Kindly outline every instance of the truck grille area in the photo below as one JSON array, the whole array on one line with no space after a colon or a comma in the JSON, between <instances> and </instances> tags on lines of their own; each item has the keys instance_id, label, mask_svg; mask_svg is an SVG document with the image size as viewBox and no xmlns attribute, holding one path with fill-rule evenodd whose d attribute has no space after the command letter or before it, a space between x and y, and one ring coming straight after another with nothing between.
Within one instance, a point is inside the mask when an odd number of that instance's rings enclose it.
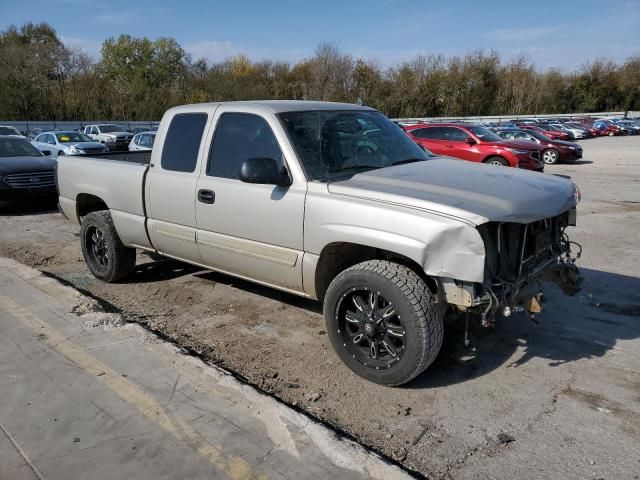
<instances>
[{"instance_id":1,"label":"truck grille area","mask_svg":"<svg viewBox=\"0 0 640 480\"><path fill-rule=\"evenodd\" d=\"M492 285L500 284L516 289L534 278L548 266L555 263L560 256L568 251L569 247L564 231L569 223L569 213L565 212L561 215L527 224L521 224L509 222L490 222L480 226L479 230L485 244L486 257L485 264L485 279Z\"/></svg>"},{"instance_id":2,"label":"truck grille area","mask_svg":"<svg viewBox=\"0 0 640 480\"><path fill-rule=\"evenodd\" d=\"M37 172L27 173L11 174L4 177L4 182L11 187L17 189L38 188L51 187L55 186L55 175L53 171L48 171L46 172Z\"/></svg>"}]
</instances>

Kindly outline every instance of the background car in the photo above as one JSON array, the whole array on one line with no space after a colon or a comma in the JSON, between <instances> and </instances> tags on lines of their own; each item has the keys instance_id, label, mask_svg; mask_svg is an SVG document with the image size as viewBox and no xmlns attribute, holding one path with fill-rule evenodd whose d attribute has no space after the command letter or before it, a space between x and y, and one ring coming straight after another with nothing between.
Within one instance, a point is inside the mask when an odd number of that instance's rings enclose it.
<instances>
[{"instance_id":1,"label":"background car","mask_svg":"<svg viewBox=\"0 0 640 480\"><path fill-rule=\"evenodd\" d=\"M540 160L541 147L530 142L516 141L506 141L487 128L477 125L444 123L442 124L421 124L404 127L406 133L417 143L437 155L444 155L487 164L512 167L540 171L544 170L544 163Z\"/></svg>"},{"instance_id":2,"label":"background car","mask_svg":"<svg viewBox=\"0 0 640 480\"><path fill-rule=\"evenodd\" d=\"M11 126L0 126L0 135L7 135L19 137L24 137L15 127Z\"/></svg>"},{"instance_id":3,"label":"background car","mask_svg":"<svg viewBox=\"0 0 640 480\"><path fill-rule=\"evenodd\" d=\"M56 161L36 148L25 138L12 135L0 135L0 201L16 201L40 196L57 197L57 190L55 184L55 169Z\"/></svg>"},{"instance_id":4,"label":"background car","mask_svg":"<svg viewBox=\"0 0 640 480\"><path fill-rule=\"evenodd\" d=\"M129 144L129 151L151 151L155 140L156 132L154 131L147 131L136 134Z\"/></svg>"},{"instance_id":5,"label":"background car","mask_svg":"<svg viewBox=\"0 0 640 480\"><path fill-rule=\"evenodd\" d=\"M502 138L506 140L529 141L538 145L543 148L541 158L545 164L555 164L561 162L568 162L580 159L583 155L583 150L580 144L559 140L553 140L538 132L530 130L514 129L496 129L495 132Z\"/></svg>"},{"instance_id":6,"label":"background car","mask_svg":"<svg viewBox=\"0 0 640 480\"><path fill-rule=\"evenodd\" d=\"M124 129L122 126L114 124L96 124L92 125L88 125L84 127L84 134L88 135L93 140L105 144L111 150L128 150L128 146L132 139L133 135L132 133Z\"/></svg>"},{"instance_id":7,"label":"background car","mask_svg":"<svg viewBox=\"0 0 640 480\"><path fill-rule=\"evenodd\" d=\"M594 127L598 129L601 133L601 135L614 136L623 135L623 129L619 126L614 124L611 120L605 119L599 119L594 122Z\"/></svg>"},{"instance_id":8,"label":"background car","mask_svg":"<svg viewBox=\"0 0 640 480\"><path fill-rule=\"evenodd\" d=\"M525 124L527 125L521 125L519 128L527 130L535 131L542 134L551 139L569 140L570 136L567 132L551 128L545 125L541 124L538 126L531 125Z\"/></svg>"},{"instance_id":9,"label":"background car","mask_svg":"<svg viewBox=\"0 0 640 480\"><path fill-rule=\"evenodd\" d=\"M612 122L628 132L628 134L635 135L640 134L640 125L633 121L624 119L622 120Z\"/></svg>"},{"instance_id":10,"label":"background car","mask_svg":"<svg viewBox=\"0 0 640 480\"><path fill-rule=\"evenodd\" d=\"M56 158L60 155L71 155L88 154L105 153L109 151L107 147L100 143L92 141L87 135L74 131L54 131L41 133L31 143L40 150L47 149L52 152L52 157Z\"/></svg>"}]
</instances>

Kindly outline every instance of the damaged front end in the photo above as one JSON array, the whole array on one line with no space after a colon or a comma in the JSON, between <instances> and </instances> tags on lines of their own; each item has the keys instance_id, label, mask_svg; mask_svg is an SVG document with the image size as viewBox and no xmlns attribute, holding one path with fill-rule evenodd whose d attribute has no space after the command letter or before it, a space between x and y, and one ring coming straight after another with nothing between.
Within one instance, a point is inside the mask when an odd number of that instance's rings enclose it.
<instances>
[{"instance_id":1,"label":"damaged front end","mask_svg":"<svg viewBox=\"0 0 640 480\"><path fill-rule=\"evenodd\" d=\"M463 282L450 279L440 279L443 294L447 303L455 306L460 310L481 314L483 325L492 326L496 313L508 316L515 312L528 311L533 319L542 309L541 301L542 297L541 280L555 281L567 294L574 295L580 288L582 279L575 264L581 253L581 246L570 241L565 231L567 227L575 225L576 212L575 208L554 217L525 224L510 222L489 222L478 227L485 246L485 274L483 283Z\"/></svg>"}]
</instances>

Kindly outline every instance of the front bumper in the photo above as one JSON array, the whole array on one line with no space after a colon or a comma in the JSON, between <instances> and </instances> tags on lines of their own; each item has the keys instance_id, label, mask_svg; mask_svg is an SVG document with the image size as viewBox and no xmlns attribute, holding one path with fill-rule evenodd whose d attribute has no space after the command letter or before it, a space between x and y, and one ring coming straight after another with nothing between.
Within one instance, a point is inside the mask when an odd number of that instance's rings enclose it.
<instances>
[{"instance_id":1,"label":"front bumper","mask_svg":"<svg viewBox=\"0 0 640 480\"><path fill-rule=\"evenodd\" d=\"M572 243L565 233L566 226L575 225L575 208L556 217L527 224L518 224L507 222L490 222L478 228L485 244L485 279L483 283L466 282L443 278L438 280L443 301L465 311L475 311L492 316L498 311L514 311L539 308L539 297L542 279L556 281L567 293L574 293L579 289L581 281L571 250Z\"/></svg>"}]
</instances>

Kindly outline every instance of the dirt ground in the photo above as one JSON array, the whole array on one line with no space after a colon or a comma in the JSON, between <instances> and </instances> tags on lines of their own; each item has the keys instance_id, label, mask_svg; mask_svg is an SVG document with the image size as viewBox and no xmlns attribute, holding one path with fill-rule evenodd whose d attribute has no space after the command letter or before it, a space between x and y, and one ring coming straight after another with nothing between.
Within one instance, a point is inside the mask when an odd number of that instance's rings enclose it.
<instances>
[{"instance_id":1,"label":"dirt ground","mask_svg":"<svg viewBox=\"0 0 640 480\"><path fill-rule=\"evenodd\" d=\"M216 273L204 271L175 261L156 260L140 254L136 271L126 282L109 286L96 280L87 272L81 256L77 228L56 212L26 207L5 206L0 214L0 255L10 257L52 274L98 298L130 320L145 323L276 396L333 425L427 477L447 479L493 478L640 479L640 201L640 137L591 139L583 142L586 157L580 163L547 167L547 174L569 175L580 187L583 198L578 210L578 225L569 235L585 249L579 264L586 279L582 291L573 297L566 297L554 286L547 287L545 308L536 325L521 314L500 321L492 332L473 322L470 348L464 347L460 320L447 323L443 350L434 365L404 388L384 388L360 379L344 367L330 348L319 304Z\"/></svg>"}]
</instances>

